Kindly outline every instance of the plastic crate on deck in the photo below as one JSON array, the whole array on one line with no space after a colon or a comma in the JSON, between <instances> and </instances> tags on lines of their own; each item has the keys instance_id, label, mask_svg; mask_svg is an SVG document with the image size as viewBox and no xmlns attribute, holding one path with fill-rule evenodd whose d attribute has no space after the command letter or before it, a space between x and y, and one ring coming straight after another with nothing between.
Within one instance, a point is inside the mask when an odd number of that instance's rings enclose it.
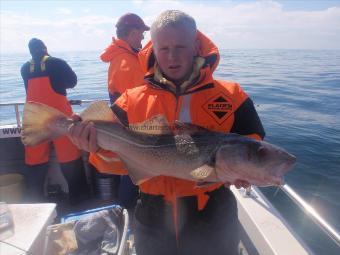
<instances>
[{"instance_id":1,"label":"plastic crate on deck","mask_svg":"<svg viewBox=\"0 0 340 255\"><path fill-rule=\"evenodd\" d=\"M88 210L76 213L69 214L61 218L61 224L50 225L47 230L47 236L44 250L44 254L81 254L80 249L84 247L81 242L78 241L88 234L91 238L91 234L103 233L103 238L107 232L101 232L103 227L108 219L115 218L112 222L114 227L116 227L118 235L116 235L118 241L113 243L115 253L109 253L107 254L122 255L130 255L132 252L132 247L131 243L128 239L129 237L128 233L129 221L128 211L117 205L111 205ZM74 245L66 248L64 244L60 244L60 240L55 238L66 239L65 244L71 244L70 240L73 241ZM93 246L94 248L104 244L104 238ZM78 232L79 228L84 232ZM58 253L53 252L58 249ZM89 243L93 242L90 239ZM98 228L97 225L97 221L98 220ZM113 231L108 231L112 233Z\"/></svg>"},{"instance_id":2,"label":"plastic crate on deck","mask_svg":"<svg viewBox=\"0 0 340 255\"><path fill-rule=\"evenodd\" d=\"M82 219L82 218L90 215L96 212L102 211L103 210L116 208L120 208L120 206L118 205L112 205L108 206L100 207L83 211L79 212L73 213L68 214L62 217L61 218L61 223L65 223L69 222L73 220L77 220Z\"/></svg>"}]
</instances>

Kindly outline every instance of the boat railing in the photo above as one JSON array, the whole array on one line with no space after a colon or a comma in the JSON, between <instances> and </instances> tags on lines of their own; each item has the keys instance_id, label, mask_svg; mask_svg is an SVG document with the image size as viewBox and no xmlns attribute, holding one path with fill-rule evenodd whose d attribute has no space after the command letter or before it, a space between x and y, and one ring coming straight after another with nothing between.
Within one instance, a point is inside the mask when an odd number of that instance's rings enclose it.
<instances>
[{"instance_id":1,"label":"boat railing","mask_svg":"<svg viewBox=\"0 0 340 255\"><path fill-rule=\"evenodd\" d=\"M327 234L340 248L340 236L337 230L330 225L316 210L299 195L298 195L296 191L287 184L283 184L285 185L279 186L279 189L283 191L298 207L322 229L325 234ZM252 191L251 186L246 189L246 195L251 198L252 196Z\"/></svg>"},{"instance_id":2,"label":"boat railing","mask_svg":"<svg viewBox=\"0 0 340 255\"><path fill-rule=\"evenodd\" d=\"M16 120L18 128L19 127L21 127L21 120L20 115L19 106L25 104L21 102L10 102L8 103L0 103L0 107L7 106L13 106L15 111Z\"/></svg>"},{"instance_id":3,"label":"boat railing","mask_svg":"<svg viewBox=\"0 0 340 255\"><path fill-rule=\"evenodd\" d=\"M286 195L292 199L292 201L304 211L306 215L307 215L329 236L340 248L340 236L338 232L325 220L323 218L318 212L299 195L287 184L285 184L280 187L280 188Z\"/></svg>"},{"instance_id":4,"label":"boat railing","mask_svg":"<svg viewBox=\"0 0 340 255\"><path fill-rule=\"evenodd\" d=\"M333 227L309 204L288 185L286 184L279 187L295 204L301 208L303 212L315 222L340 248L340 236L337 230ZM18 127L22 126L21 125L19 106L24 105L24 102L12 102L10 103L0 103L0 107L3 106L13 106L15 110L16 118ZM90 103L99 100L68 100L71 105L79 105ZM105 99L100 100L103 101L110 101Z\"/></svg>"},{"instance_id":5,"label":"boat railing","mask_svg":"<svg viewBox=\"0 0 340 255\"><path fill-rule=\"evenodd\" d=\"M22 106L26 103L24 102L10 102L6 103L0 103L0 107L7 106L13 106L15 111L16 121L17 126L20 127L21 127L21 114L20 116L19 106ZM99 100L80 100L74 99L76 100L69 100L69 103L72 105L77 105L81 106L83 104L90 103ZM107 99L101 99L98 101L105 101L109 102L109 100Z\"/></svg>"}]
</instances>

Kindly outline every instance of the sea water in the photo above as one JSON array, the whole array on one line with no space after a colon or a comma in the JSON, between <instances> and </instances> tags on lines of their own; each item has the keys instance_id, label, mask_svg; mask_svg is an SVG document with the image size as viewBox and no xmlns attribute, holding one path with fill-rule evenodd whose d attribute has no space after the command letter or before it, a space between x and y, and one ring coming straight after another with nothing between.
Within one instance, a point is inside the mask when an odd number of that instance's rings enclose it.
<instances>
[{"instance_id":1,"label":"sea water","mask_svg":"<svg viewBox=\"0 0 340 255\"><path fill-rule=\"evenodd\" d=\"M340 51L326 50L221 50L220 64L215 72L215 78L235 81L241 84L253 101L264 126L266 133L265 140L284 148L296 156L298 161L293 171L287 174L286 181L292 187L324 217L334 228L340 230L340 201L339 197L340 177ZM108 99L107 90L107 64L100 61L99 56L100 52L54 52L50 55L62 58L68 62L78 76L78 85L73 89L68 90L68 99ZM294 229L317 254L340 254L339 248L335 245L301 214L292 207L292 202L281 194L275 195L275 189L271 188L261 189L287 219ZM17 102L23 102L25 98L25 90L20 74L21 65L30 58L28 54L2 54L0 69L0 103ZM14 107L0 107L0 124L7 124L15 122ZM75 107L76 111L80 109Z\"/></svg>"}]
</instances>

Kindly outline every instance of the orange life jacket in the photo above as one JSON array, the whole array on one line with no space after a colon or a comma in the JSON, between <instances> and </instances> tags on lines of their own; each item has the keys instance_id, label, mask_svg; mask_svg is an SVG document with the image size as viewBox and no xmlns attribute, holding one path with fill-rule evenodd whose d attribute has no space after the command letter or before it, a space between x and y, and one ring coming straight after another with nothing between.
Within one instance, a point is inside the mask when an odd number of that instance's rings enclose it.
<instances>
[{"instance_id":1,"label":"orange life jacket","mask_svg":"<svg viewBox=\"0 0 340 255\"><path fill-rule=\"evenodd\" d=\"M124 164L120 159L118 155L115 153L101 149L98 152L94 153L90 153L89 158L89 162L96 168L98 172L103 173L121 175L127 175L127 172L128 173Z\"/></svg>"},{"instance_id":2,"label":"orange life jacket","mask_svg":"<svg viewBox=\"0 0 340 255\"><path fill-rule=\"evenodd\" d=\"M72 109L65 95L58 93L53 89L50 78L46 71L46 62L50 56L46 55L41 61L39 70L35 70L36 65L32 59L29 63L29 73L34 75L29 78L25 77L27 84L27 91L26 102L31 101L43 103L58 110L68 116L71 116L73 113ZM78 159L81 155L80 150L69 140L67 136L63 136L53 140L53 142L58 162L65 163ZM34 165L48 162L50 148L49 143L45 143L35 146L25 147L25 163L29 165Z\"/></svg>"},{"instance_id":3,"label":"orange life jacket","mask_svg":"<svg viewBox=\"0 0 340 255\"><path fill-rule=\"evenodd\" d=\"M27 82L28 82L27 91L26 102L30 101L39 102L47 105L59 110L68 116L72 116L72 109L70 104L65 96L55 92L52 87L50 79L47 75L40 75L34 78L30 78ZM43 58L40 64L40 71L43 72L46 70L46 60L50 57L46 55ZM30 73L34 73L35 64L32 59L30 62Z\"/></svg>"},{"instance_id":4,"label":"orange life jacket","mask_svg":"<svg viewBox=\"0 0 340 255\"><path fill-rule=\"evenodd\" d=\"M108 90L111 95L122 94L127 89L133 88L144 83L142 70L139 62L137 53L123 40L113 38L113 42L104 51L100 57L102 61L110 63L108 73ZM96 167L97 170L102 173L109 173L121 175L126 175L127 171L125 165L121 161L118 155L112 152L102 150L97 153L90 153L89 162Z\"/></svg>"},{"instance_id":5,"label":"orange life jacket","mask_svg":"<svg viewBox=\"0 0 340 255\"><path fill-rule=\"evenodd\" d=\"M129 124L140 123L157 115L164 115L171 126L176 121L188 122L219 132L229 132L234 122L234 113L239 107L248 97L247 95L238 84L234 82L218 81L213 79L212 74L218 64L219 58L219 53L217 47L202 33L198 32L198 37L201 47L199 55L205 59L205 65L201 68L198 82L183 93L177 97L169 91L156 82L152 80L154 72L154 57L152 51L152 43L148 43L139 55L144 71L147 71L145 78L151 80L148 84L126 91L114 104L126 112ZM219 183L206 187L200 188L196 187L196 182L165 176L159 176L151 179L141 184L140 188L142 192L155 195L163 195L167 201L175 203L176 197L197 195L198 201L198 208L203 209L209 197L205 193L219 188L223 184ZM248 134L255 138L260 139L260 135L256 134Z\"/></svg>"},{"instance_id":6,"label":"orange life jacket","mask_svg":"<svg viewBox=\"0 0 340 255\"><path fill-rule=\"evenodd\" d=\"M133 88L144 83L143 77L144 77L138 58L138 54L123 40L113 38L113 42L103 52L100 57L102 61L110 63L108 74L108 90L112 95L117 91L120 95L127 89Z\"/></svg>"}]
</instances>

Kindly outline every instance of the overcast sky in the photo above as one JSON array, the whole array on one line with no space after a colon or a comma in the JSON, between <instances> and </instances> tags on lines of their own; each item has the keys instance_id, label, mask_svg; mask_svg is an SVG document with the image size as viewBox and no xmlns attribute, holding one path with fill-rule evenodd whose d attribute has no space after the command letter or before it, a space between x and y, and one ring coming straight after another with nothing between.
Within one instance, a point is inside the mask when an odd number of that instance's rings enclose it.
<instances>
[{"instance_id":1,"label":"overcast sky","mask_svg":"<svg viewBox=\"0 0 340 255\"><path fill-rule=\"evenodd\" d=\"M178 9L186 12L195 18L199 29L206 34L222 49L245 49L249 48L262 49L340 49L340 0L311 0L307 1L291 0L280 1L276 0L252 1L247 0L233 1L105 1L28 1L0 0L1 26L0 40L1 44L1 54L16 52L27 52L27 44L30 38L37 37L44 41L50 51L84 51L89 50L100 51L106 47L115 33L114 24L121 15L127 12L133 12L141 16L149 26L160 12L169 9Z\"/></svg>"}]
</instances>

